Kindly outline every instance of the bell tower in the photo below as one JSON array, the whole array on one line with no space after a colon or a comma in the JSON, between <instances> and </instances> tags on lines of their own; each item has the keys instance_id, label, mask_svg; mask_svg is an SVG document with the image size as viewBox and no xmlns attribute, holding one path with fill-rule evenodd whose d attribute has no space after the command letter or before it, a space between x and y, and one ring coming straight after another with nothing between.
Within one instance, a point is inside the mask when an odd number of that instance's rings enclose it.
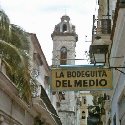
<instances>
[{"instance_id":1,"label":"bell tower","mask_svg":"<svg viewBox=\"0 0 125 125\"><path fill-rule=\"evenodd\" d=\"M53 33L51 35L53 42L53 53L52 64L53 66L66 65L75 65L75 51L76 43L78 40L78 36L75 31L75 26L70 23L70 17L66 15L65 15L61 17L61 22L56 25L55 26ZM61 91L57 92L55 93L57 94L53 95L54 102L56 102L55 106L59 116L60 116L62 123L62 125L75 125L77 124L76 117L77 112L76 109L77 109L76 102L77 98L76 100L77 93L73 91L66 91L60 92ZM59 105L56 105L57 104Z\"/></svg>"},{"instance_id":2,"label":"bell tower","mask_svg":"<svg viewBox=\"0 0 125 125\"><path fill-rule=\"evenodd\" d=\"M75 31L75 26L70 23L70 19L69 16L65 15L61 17L61 22L59 24L55 25L55 28L52 34L51 35L53 42L53 56L52 65L74 65L75 63L75 51L76 43L78 39L78 37Z\"/></svg>"}]
</instances>

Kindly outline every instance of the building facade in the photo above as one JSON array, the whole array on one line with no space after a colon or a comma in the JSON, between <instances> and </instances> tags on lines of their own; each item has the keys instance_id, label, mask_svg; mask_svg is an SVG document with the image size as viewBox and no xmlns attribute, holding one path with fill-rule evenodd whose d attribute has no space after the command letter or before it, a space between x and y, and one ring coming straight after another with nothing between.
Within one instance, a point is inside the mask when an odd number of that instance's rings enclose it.
<instances>
[{"instance_id":1,"label":"building facade","mask_svg":"<svg viewBox=\"0 0 125 125\"><path fill-rule=\"evenodd\" d=\"M60 125L62 124L58 115L57 114L57 113L51 102L50 84L50 69L47 62L43 52L41 48L40 44L35 34L30 33L29 36L29 41L31 41L31 48L30 53L31 57L33 57L31 61L31 75L33 75L37 81L37 84L32 88L34 88L33 95L33 108L35 108L35 109L42 119L44 124Z\"/></svg>"},{"instance_id":2,"label":"building facade","mask_svg":"<svg viewBox=\"0 0 125 125\"><path fill-rule=\"evenodd\" d=\"M3 61L1 57L0 60L0 124L3 125L60 125L62 124L59 117L56 112L50 100L50 85L49 81L50 75L50 70L45 57L43 53L38 40L35 34L29 34L30 33L27 34L31 49L30 52L30 65L29 69L31 73L32 78L33 78L37 81L36 83L38 84L31 84L32 90L32 100L30 104L26 103L23 99L21 99L19 91L16 86L9 78L6 73L6 69Z\"/></svg>"},{"instance_id":3,"label":"building facade","mask_svg":"<svg viewBox=\"0 0 125 125\"><path fill-rule=\"evenodd\" d=\"M124 18L125 10L125 1L123 0L119 0L115 1L112 2L115 2L115 9L113 8L111 8L115 10L113 21L112 30L111 38L112 42L112 47L110 57L116 57L114 58L115 59L111 58L110 63L110 64L112 67L116 67L116 70L113 70L113 74L114 76L113 81L114 87L112 95L111 106L111 125L115 124L120 125L124 125L125 119L125 95L124 97L125 91L125 77L124 79L125 72L124 74L125 70L125 53L124 49L125 45L124 41L125 39L124 33L125 35L125 20L124 22L125 16Z\"/></svg>"},{"instance_id":4,"label":"building facade","mask_svg":"<svg viewBox=\"0 0 125 125\"><path fill-rule=\"evenodd\" d=\"M98 22L95 30L94 28L93 41L92 45L94 42L95 41L97 45L101 44L104 45L104 43L108 45L108 53L106 54L106 58L105 67L111 68L112 69L113 77L113 86L112 90L108 91L104 91L99 94L105 95L104 98L103 98L105 102L105 115L101 117L104 125L124 125L125 119L125 96L124 98L125 90L125 81L124 77L125 73L125 53L124 49L125 45L124 39L125 41L125 20L124 16L125 12L125 0L98 0L99 9L98 12ZM105 16L107 21L99 23L99 21L100 19L104 19ZM100 43L95 39L97 35L100 37ZM100 33L100 29L105 31ZM107 42L105 42L105 37L107 40ZM105 34L104 37L101 35ZM99 28L99 24L101 24L100 26Z\"/></svg>"}]
</instances>

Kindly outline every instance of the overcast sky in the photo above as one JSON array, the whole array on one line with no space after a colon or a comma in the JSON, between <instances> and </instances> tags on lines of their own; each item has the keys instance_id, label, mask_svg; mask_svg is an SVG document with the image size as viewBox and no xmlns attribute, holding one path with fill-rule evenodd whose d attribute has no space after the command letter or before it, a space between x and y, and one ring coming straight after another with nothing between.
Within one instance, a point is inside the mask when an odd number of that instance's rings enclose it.
<instances>
[{"instance_id":1,"label":"overcast sky","mask_svg":"<svg viewBox=\"0 0 125 125\"><path fill-rule=\"evenodd\" d=\"M92 16L98 11L96 10L97 4L97 0L0 0L0 6L6 13L9 16L11 23L21 26L25 31L36 34L39 41L41 45L41 47L44 53L48 63L50 66L52 63L52 55L53 43L51 37L51 35L54 29L55 25L59 23L61 21L60 18L65 14L69 16L71 20L71 23L76 26L76 32L78 35L78 40L76 46L76 57L77 59L81 59L86 58L84 52L88 51L90 43L91 42L85 42L85 40L89 41L91 40L92 24ZM82 65L87 62L79 61L78 64ZM86 36L88 37L86 39L85 35Z\"/></svg>"}]
</instances>

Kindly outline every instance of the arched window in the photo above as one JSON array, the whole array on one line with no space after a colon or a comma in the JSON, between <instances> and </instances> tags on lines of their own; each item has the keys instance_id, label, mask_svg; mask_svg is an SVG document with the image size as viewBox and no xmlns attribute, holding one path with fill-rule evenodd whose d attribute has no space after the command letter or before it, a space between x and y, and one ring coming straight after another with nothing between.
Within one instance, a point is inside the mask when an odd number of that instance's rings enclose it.
<instances>
[{"instance_id":1,"label":"arched window","mask_svg":"<svg viewBox=\"0 0 125 125\"><path fill-rule=\"evenodd\" d=\"M66 65L67 59L67 51L66 47L62 47L60 50L60 64L62 65Z\"/></svg>"},{"instance_id":2,"label":"arched window","mask_svg":"<svg viewBox=\"0 0 125 125\"><path fill-rule=\"evenodd\" d=\"M67 31L67 25L65 24L63 24L63 32Z\"/></svg>"},{"instance_id":3,"label":"arched window","mask_svg":"<svg viewBox=\"0 0 125 125\"><path fill-rule=\"evenodd\" d=\"M86 104L86 97L84 95L82 98L82 103L85 104Z\"/></svg>"}]
</instances>

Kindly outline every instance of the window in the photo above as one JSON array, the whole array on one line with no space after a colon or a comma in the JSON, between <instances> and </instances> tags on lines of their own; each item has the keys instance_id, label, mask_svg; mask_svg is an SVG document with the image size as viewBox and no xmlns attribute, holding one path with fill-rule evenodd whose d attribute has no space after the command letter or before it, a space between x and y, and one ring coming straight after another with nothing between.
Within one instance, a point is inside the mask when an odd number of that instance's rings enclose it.
<instances>
[{"instance_id":1,"label":"window","mask_svg":"<svg viewBox=\"0 0 125 125\"><path fill-rule=\"evenodd\" d=\"M111 119L108 120L108 125L111 125Z\"/></svg>"},{"instance_id":2,"label":"window","mask_svg":"<svg viewBox=\"0 0 125 125\"><path fill-rule=\"evenodd\" d=\"M63 32L67 31L67 25L65 24L63 24Z\"/></svg>"},{"instance_id":3,"label":"window","mask_svg":"<svg viewBox=\"0 0 125 125\"><path fill-rule=\"evenodd\" d=\"M87 117L83 116L82 115L82 119L85 119Z\"/></svg>"},{"instance_id":4,"label":"window","mask_svg":"<svg viewBox=\"0 0 125 125\"><path fill-rule=\"evenodd\" d=\"M84 99L84 104L86 104L86 99Z\"/></svg>"},{"instance_id":5,"label":"window","mask_svg":"<svg viewBox=\"0 0 125 125\"><path fill-rule=\"evenodd\" d=\"M101 22L102 34L110 34L111 32L111 20L109 19L101 19Z\"/></svg>"},{"instance_id":6,"label":"window","mask_svg":"<svg viewBox=\"0 0 125 125\"><path fill-rule=\"evenodd\" d=\"M86 104L86 99L84 95L82 98L83 105L84 104Z\"/></svg>"},{"instance_id":7,"label":"window","mask_svg":"<svg viewBox=\"0 0 125 125\"><path fill-rule=\"evenodd\" d=\"M62 65L66 65L67 59L67 51L66 47L62 47L60 51L60 64Z\"/></svg>"},{"instance_id":8,"label":"window","mask_svg":"<svg viewBox=\"0 0 125 125\"><path fill-rule=\"evenodd\" d=\"M116 125L116 113L113 118L113 125Z\"/></svg>"},{"instance_id":9,"label":"window","mask_svg":"<svg viewBox=\"0 0 125 125\"><path fill-rule=\"evenodd\" d=\"M85 119L86 118L85 113L85 111L82 111L82 119Z\"/></svg>"},{"instance_id":10,"label":"window","mask_svg":"<svg viewBox=\"0 0 125 125\"><path fill-rule=\"evenodd\" d=\"M83 115L85 112L86 111L82 111Z\"/></svg>"}]
</instances>

